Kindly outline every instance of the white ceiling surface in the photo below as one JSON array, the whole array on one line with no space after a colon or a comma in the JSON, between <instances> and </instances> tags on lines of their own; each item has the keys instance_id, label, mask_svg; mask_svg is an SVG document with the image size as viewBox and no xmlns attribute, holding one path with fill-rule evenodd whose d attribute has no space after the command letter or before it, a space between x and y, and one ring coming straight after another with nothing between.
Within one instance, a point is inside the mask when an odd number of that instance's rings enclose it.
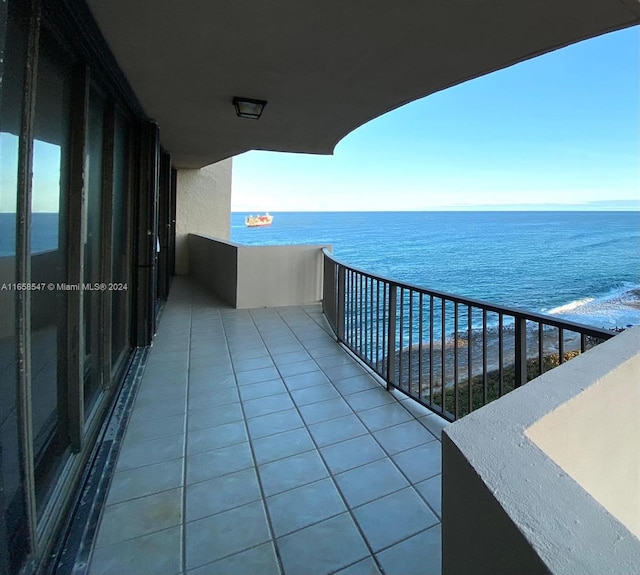
<instances>
[{"instance_id":1,"label":"white ceiling surface","mask_svg":"<svg viewBox=\"0 0 640 575\"><path fill-rule=\"evenodd\" d=\"M640 22L640 5L637 0L270 0L86 0L118 62L148 116L159 124L162 144L171 154L174 167L198 168L251 149L331 154L341 138L362 124L401 105L459 83L568 44ZM262 119L256 121L236 117L232 102L233 95L268 100Z\"/></svg>"}]
</instances>

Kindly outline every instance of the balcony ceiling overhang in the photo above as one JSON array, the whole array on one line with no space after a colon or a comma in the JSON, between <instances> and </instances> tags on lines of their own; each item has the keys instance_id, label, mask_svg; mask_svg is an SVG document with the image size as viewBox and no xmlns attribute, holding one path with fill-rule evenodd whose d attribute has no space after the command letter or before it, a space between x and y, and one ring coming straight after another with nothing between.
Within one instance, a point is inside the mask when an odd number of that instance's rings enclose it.
<instances>
[{"instance_id":1,"label":"balcony ceiling overhang","mask_svg":"<svg viewBox=\"0 0 640 575\"><path fill-rule=\"evenodd\" d=\"M537 0L533 1L461 0L452 3L441 0L325 0L319 3L296 0L135 0L88 0L88 5L116 59L147 115L159 124L162 143L176 167L197 168L252 149L329 154L344 136L368 121L406 103L468 80L569 44L610 31L634 25L640 21L639 0ZM234 95L269 101L261 120L237 118L232 102Z\"/></svg>"}]
</instances>

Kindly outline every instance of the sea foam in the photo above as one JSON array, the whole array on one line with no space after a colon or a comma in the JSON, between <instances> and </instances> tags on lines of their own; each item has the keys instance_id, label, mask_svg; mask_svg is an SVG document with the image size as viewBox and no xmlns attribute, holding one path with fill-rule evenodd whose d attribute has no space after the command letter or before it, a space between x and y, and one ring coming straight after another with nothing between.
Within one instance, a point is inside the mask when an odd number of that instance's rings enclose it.
<instances>
[{"instance_id":1,"label":"sea foam","mask_svg":"<svg viewBox=\"0 0 640 575\"><path fill-rule=\"evenodd\" d=\"M556 307L546 312L547 314L552 315L566 313L575 310L580 307L592 302L595 301L595 298L589 297L585 298L576 300L564 305Z\"/></svg>"}]
</instances>

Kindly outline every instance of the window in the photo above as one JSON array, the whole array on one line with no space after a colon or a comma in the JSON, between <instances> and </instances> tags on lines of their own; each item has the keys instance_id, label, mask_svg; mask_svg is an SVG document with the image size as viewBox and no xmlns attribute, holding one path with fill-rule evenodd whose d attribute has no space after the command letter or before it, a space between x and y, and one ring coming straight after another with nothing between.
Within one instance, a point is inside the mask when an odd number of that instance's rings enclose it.
<instances>
[{"instance_id":1,"label":"window","mask_svg":"<svg viewBox=\"0 0 640 575\"><path fill-rule=\"evenodd\" d=\"M0 573L16 574L30 549L28 519L21 474L20 441L18 416L17 371L17 334L15 321L17 292L11 289L0 290ZM8 13L0 14L0 48L4 43L4 57L0 64L1 91L0 96L0 284L14 284L16 280L16 232L20 122L22 113L22 95L27 45L27 21L14 4L9 4Z\"/></svg>"},{"instance_id":2,"label":"window","mask_svg":"<svg viewBox=\"0 0 640 575\"><path fill-rule=\"evenodd\" d=\"M67 281L66 222L66 208L68 200L71 123L71 89L72 63L43 29L41 37L37 79L33 151L32 197L30 214L31 282L39 284L52 285L56 288L30 292L31 304L31 402L37 514L42 514L50 489L54 486L62 465L64 452L68 444L67 423L67 335L66 292L57 286Z\"/></svg>"}]
</instances>

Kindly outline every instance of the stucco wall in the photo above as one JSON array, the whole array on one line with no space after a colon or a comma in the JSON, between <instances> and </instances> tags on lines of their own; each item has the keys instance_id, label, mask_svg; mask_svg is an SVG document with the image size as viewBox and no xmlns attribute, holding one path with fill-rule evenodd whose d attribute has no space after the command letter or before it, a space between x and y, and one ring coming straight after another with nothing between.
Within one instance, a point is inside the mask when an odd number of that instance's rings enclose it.
<instances>
[{"instance_id":1,"label":"stucco wall","mask_svg":"<svg viewBox=\"0 0 640 575\"><path fill-rule=\"evenodd\" d=\"M527 436L635 535L640 539L640 356L638 342L630 338L619 338L619 345L628 347L628 359L599 381L537 422L526 431Z\"/></svg>"},{"instance_id":2,"label":"stucco wall","mask_svg":"<svg viewBox=\"0 0 640 575\"><path fill-rule=\"evenodd\" d=\"M634 492L631 452L640 448L634 437L635 430L634 397L639 383L634 374L640 358L640 328L634 328L619 335L447 427L443 432L443 575L466 573L505 575L515 573L542 573L592 575L607 573L635 575L640 572L640 542L623 523L601 505L590 492L555 461L528 436L527 431L539 422L552 444L563 450L578 450L573 454L581 466L583 458L597 458L608 448L606 459L584 466L586 470L597 468L595 483L611 481L610 489L618 489L617 497L632 504ZM582 408L577 410L578 423L570 410L559 414L552 431L547 415L570 405L574 398ZM621 466L628 472L630 481L614 482ZM590 432L580 438L581 428L590 426ZM595 441L595 453L591 454L591 441ZM630 451L621 454L619 446ZM609 470L607 461L615 462Z\"/></svg>"},{"instance_id":3,"label":"stucco wall","mask_svg":"<svg viewBox=\"0 0 640 575\"><path fill-rule=\"evenodd\" d=\"M195 278L213 294L223 302L232 307L236 308L238 275L237 265L238 257L238 246L227 242L217 241L204 237L191 234L188 236L189 250L189 263L190 275Z\"/></svg>"},{"instance_id":4,"label":"stucco wall","mask_svg":"<svg viewBox=\"0 0 640 575\"><path fill-rule=\"evenodd\" d=\"M44 289L35 292L31 300L31 327L35 330L57 322L58 304L60 293L55 290ZM32 273L31 282L35 284L47 284L51 282L56 283L60 281L60 275L57 269L59 263L59 253L56 249L32 255L31 267ZM0 291L0 338L13 336L15 332L15 308L16 292L12 290ZM15 257L2 257L0 261L0 283L15 283Z\"/></svg>"},{"instance_id":5,"label":"stucco wall","mask_svg":"<svg viewBox=\"0 0 640 575\"><path fill-rule=\"evenodd\" d=\"M322 297L322 246L240 246L238 253L238 289L237 308L242 309L261 307L275 307L319 302Z\"/></svg>"},{"instance_id":6,"label":"stucco wall","mask_svg":"<svg viewBox=\"0 0 640 575\"><path fill-rule=\"evenodd\" d=\"M550 573L508 514L492 494L490 488L478 476L473 464L444 431L442 437L443 474L442 493L443 517L442 525L443 575L513 575L517 574L546 575Z\"/></svg>"},{"instance_id":7,"label":"stucco wall","mask_svg":"<svg viewBox=\"0 0 640 575\"><path fill-rule=\"evenodd\" d=\"M189 274L196 279L224 302L239 309L247 309L261 307L276 307L320 302L322 296L322 248L327 246L300 245L292 246L244 246L221 240L192 234L189 238Z\"/></svg>"},{"instance_id":8,"label":"stucco wall","mask_svg":"<svg viewBox=\"0 0 640 575\"><path fill-rule=\"evenodd\" d=\"M188 234L191 233L212 236L228 240L230 235L231 201L232 159L227 159L201 169L183 169L177 170L176 211L176 275L185 275L189 273Z\"/></svg>"}]
</instances>

